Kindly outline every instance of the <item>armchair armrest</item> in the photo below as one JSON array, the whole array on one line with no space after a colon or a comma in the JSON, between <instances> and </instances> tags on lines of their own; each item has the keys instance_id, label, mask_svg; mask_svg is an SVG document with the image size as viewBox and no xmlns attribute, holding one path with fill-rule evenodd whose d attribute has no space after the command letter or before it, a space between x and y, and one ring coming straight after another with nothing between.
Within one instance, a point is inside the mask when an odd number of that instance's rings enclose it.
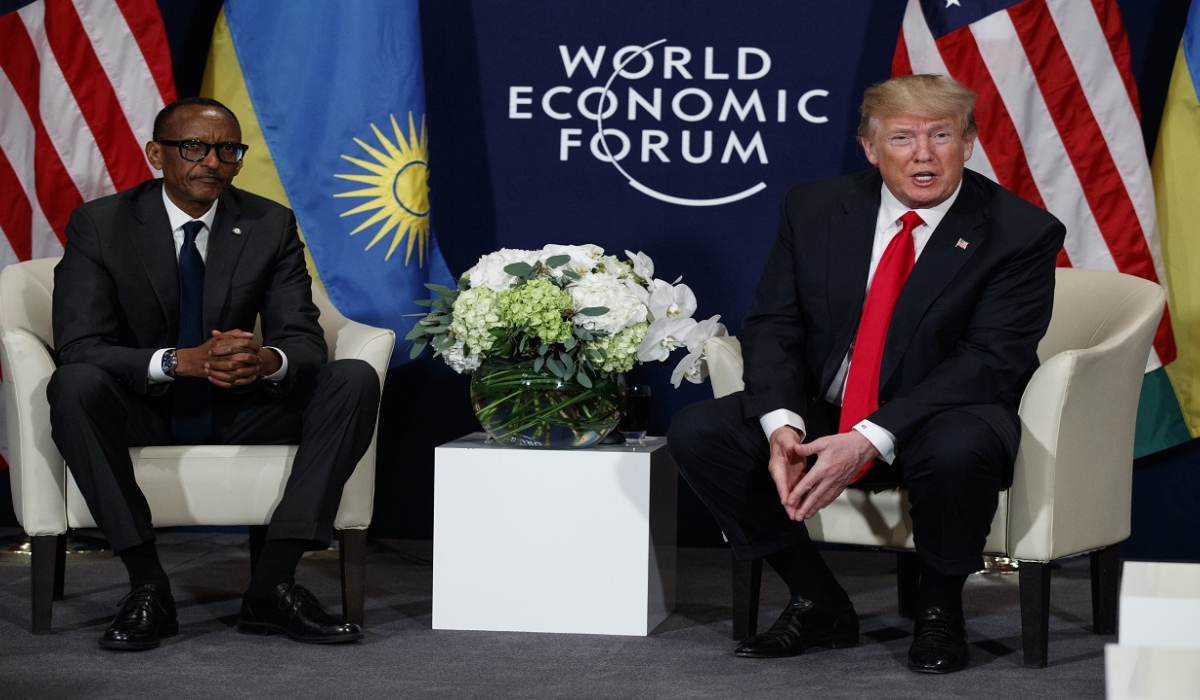
<instances>
[{"instance_id":1,"label":"armchair armrest","mask_svg":"<svg viewBox=\"0 0 1200 700\"><path fill-rule=\"evenodd\" d=\"M0 348L3 364L5 402L7 407L7 421L10 474L14 510L18 521L30 536L55 535L66 533L66 466L51 437L50 414L46 390L55 365L48 348L36 335L21 327L4 331Z\"/></svg>"},{"instance_id":2,"label":"armchair armrest","mask_svg":"<svg viewBox=\"0 0 1200 700\"><path fill-rule=\"evenodd\" d=\"M739 341L735 336L711 337L705 341L704 352L715 399L739 391L744 388L743 377L743 362Z\"/></svg>"},{"instance_id":3,"label":"armchair armrest","mask_svg":"<svg viewBox=\"0 0 1200 700\"><path fill-rule=\"evenodd\" d=\"M1009 494L1008 535L1009 555L1022 560L1045 561L1110 545L1125 539L1130 531L1132 464L1137 409L1146 361L1165 298L1160 286L1147 283L1117 304L1093 336L1093 346L1063 351L1046 360L1037 370L1023 394L1020 410L1022 441L1016 460L1014 482Z\"/></svg>"}]
</instances>

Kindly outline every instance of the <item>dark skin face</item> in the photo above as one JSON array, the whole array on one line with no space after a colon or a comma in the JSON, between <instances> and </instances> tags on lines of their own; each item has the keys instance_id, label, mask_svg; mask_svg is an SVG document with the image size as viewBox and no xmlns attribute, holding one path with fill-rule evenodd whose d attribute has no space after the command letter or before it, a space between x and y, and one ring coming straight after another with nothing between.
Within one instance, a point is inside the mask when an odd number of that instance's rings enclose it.
<instances>
[{"instance_id":1,"label":"dark skin face","mask_svg":"<svg viewBox=\"0 0 1200 700\"><path fill-rule=\"evenodd\" d=\"M201 162L190 162L181 157L178 148L151 141L145 147L148 160L155 169L162 171L165 191L172 202L194 219L202 216L229 186L242 167L242 163L228 164L221 162L212 148ZM241 133L237 122L225 111L215 107L199 105L188 105L174 112L164 127L161 138L168 140L198 140L210 143L241 142Z\"/></svg>"}]
</instances>

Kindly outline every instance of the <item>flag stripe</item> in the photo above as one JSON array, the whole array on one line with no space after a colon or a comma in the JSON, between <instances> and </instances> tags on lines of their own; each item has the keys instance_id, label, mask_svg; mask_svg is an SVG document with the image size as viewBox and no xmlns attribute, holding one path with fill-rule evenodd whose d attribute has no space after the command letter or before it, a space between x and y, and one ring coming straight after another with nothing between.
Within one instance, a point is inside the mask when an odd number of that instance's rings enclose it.
<instances>
[{"instance_id":1,"label":"flag stripe","mask_svg":"<svg viewBox=\"0 0 1200 700\"><path fill-rule=\"evenodd\" d=\"M36 174L35 183L36 196L51 228L60 241L65 241L65 229L71 210L83 202L78 189L66 170L46 131L39 107L39 86L40 62L27 28L17 13L0 16L0 35L6 38L6 49L0 52L0 68L7 76L34 129L34 156L33 170Z\"/></svg>"},{"instance_id":2,"label":"flag stripe","mask_svg":"<svg viewBox=\"0 0 1200 700\"><path fill-rule=\"evenodd\" d=\"M1141 117L1140 104L1137 92L1136 79L1133 73L1131 53L1128 37L1119 13L1109 0L1092 0L1093 11L1108 45L1113 59L1118 70L1130 104L1140 125Z\"/></svg>"},{"instance_id":3,"label":"flag stripe","mask_svg":"<svg viewBox=\"0 0 1200 700\"><path fill-rule=\"evenodd\" d=\"M29 260L32 246L32 208L27 198L22 196L0 197L0 227L4 232L16 258L20 260ZM19 192L23 187L3 150L0 150L0 191Z\"/></svg>"},{"instance_id":4,"label":"flag stripe","mask_svg":"<svg viewBox=\"0 0 1200 700\"><path fill-rule=\"evenodd\" d=\"M133 35L142 55L144 66L148 68L153 78L163 104L169 104L177 99L173 78L171 56L163 20L156 7L148 3L134 0L116 0L116 4Z\"/></svg>"},{"instance_id":5,"label":"flag stripe","mask_svg":"<svg viewBox=\"0 0 1200 700\"><path fill-rule=\"evenodd\" d=\"M129 158L128 153L141 153L141 145L133 133L111 83L106 75L84 30L78 14L69 0L46 0L46 34L50 47L79 105L105 161L109 174L118 190L124 190L151 177L151 170L144 161Z\"/></svg>"}]
</instances>

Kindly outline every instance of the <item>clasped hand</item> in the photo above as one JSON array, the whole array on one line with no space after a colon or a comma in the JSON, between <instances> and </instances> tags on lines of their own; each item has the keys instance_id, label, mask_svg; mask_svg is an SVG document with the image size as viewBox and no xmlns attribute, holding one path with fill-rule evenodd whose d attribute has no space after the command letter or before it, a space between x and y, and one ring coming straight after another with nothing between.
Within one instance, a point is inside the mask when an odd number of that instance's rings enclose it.
<instances>
[{"instance_id":1,"label":"clasped hand","mask_svg":"<svg viewBox=\"0 0 1200 700\"><path fill-rule=\"evenodd\" d=\"M862 469L880 454L869 440L859 432L853 431L820 438L808 443L802 443L800 433L789 425L775 430L770 437L770 458L768 467L787 515L794 521L802 521L810 518L840 495ZM807 460L810 456L817 457L809 469Z\"/></svg>"},{"instance_id":2,"label":"clasped hand","mask_svg":"<svg viewBox=\"0 0 1200 700\"><path fill-rule=\"evenodd\" d=\"M253 340L253 334L239 329L224 332L213 330L211 338L196 348L179 348L176 355L178 362L175 376L203 377L219 387L230 388L250 384L261 376L268 376L278 371L282 363L277 353L261 346Z\"/></svg>"}]
</instances>

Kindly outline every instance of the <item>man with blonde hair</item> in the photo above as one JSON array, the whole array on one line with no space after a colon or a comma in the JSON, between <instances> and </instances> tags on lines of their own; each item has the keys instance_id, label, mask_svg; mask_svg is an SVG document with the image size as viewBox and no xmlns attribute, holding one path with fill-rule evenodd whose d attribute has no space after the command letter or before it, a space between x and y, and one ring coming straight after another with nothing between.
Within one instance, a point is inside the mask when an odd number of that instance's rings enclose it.
<instances>
[{"instance_id":1,"label":"man with blonde hair","mask_svg":"<svg viewBox=\"0 0 1200 700\"><path fill-rule=\"evenodd\" d=\"M858 642L858 620L850 599L821 558L803 523L849 487L906 486L921 574L915 628L907 665L916 672L944 673L960 670L969 663L961 594L967 575L982 568L982 552L1001 490L1010 485L1020 432L1016 406L1038 362L1035 350L1050 320L1055 261L1066 231L1054 217L964 166L975 146L974 94L947 76L915 75L890 79L865 91L858 137L873 170L793 187L785 197L778 233L742 331L745 391L688 407L677 415L669 433L669 446L684 476L718 521L739 559L765 558L787 583L793 599L770 630L740 642L734 653L755 658L794 656L814 646L847 647Z\"/></svg>"}]
</instances>

